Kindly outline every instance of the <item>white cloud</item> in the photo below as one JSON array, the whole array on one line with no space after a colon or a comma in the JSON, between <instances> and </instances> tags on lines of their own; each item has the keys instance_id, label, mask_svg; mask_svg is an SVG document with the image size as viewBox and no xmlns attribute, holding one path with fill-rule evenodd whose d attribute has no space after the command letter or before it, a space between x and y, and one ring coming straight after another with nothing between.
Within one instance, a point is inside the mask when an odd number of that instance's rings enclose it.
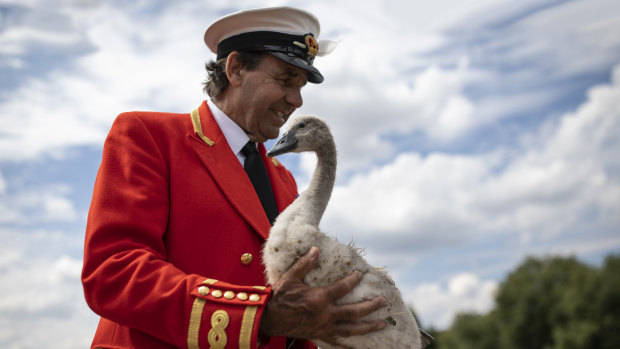
<instances>
[{"instance_id":1,"label":"white cloud","mask_svg":"<svg viewBox=\"0 0 620 349\"><path fill-rule=\"evenodd\" d=\"M2 171L0 171L0 195L3 195L5 193L6 189L6 183L2 174Z\"/></svg>"},{"instance_id":2,"label":"white cloud","mask_svg":"<svg viewBox=\"0 0 620 349\"><path fill-rule=\"evenodd\" d=\"M523 234L524 239L534 235L552 237L582 218L588 212L611 212L608 217L617 223L620 218L620 203L616 201L620 188L617 171L620 167L616 155L620 150L620 143L616 136L620 130L620 81L615 77L611 85L598 86L590 90L589 100L574 113L565 115L552 131L537 133L540 138L529 147L526 143L523 150L499 152L484 155L456 155L433 153L423 157L414 153L402 153L390 163L367 173L354 176L346 185L337 186L326 219L331 231L353 230L369 237L378 232L399 238L439 234L449 241L465 234L484 234L494 232ZM616 77L620 71L619 64L614 71Z\"/></svg>"},{"instance_id":3,"label":"white cloud","mask_svg":"<svg viewBox=\"0 0 620 349\"><path fill-rule=\"evenodd\" d=\"M435 329L444 330L449 328L453 321L456 313L471 312L483 314L491 310L494 305L494 297L498 287L497 282L489 280L485 281L481 280L475 275L467 273L462 273L452 277L445 285L440 283L428 283L419 285L409 292L404 295L407 302L414 305L414 309L421 320L423 326L432 325Z\"/></svg>"},{"instance_id":4,"label":"white cloud","mask_svg":"<svg viewBox=\"0 0 620 349\"><path fill-rule=\"evenodd\" d=\"M35 157L42 153L59 155L66 146L101 143L114 116L123 110L152 109L182 111L191 109L201 99L200 84L203 76L202 63L209 54L200 43L206 20L197 15L201 8L180 2L177 7L147 21L136 21L132 9L119 9L104 5L76 9L72 2L62 14L72 19L74 31L94 48L93 53L75 59L75 66L70 70L53 71L42 79L37 78L27 81L16 91L9 94L6 103L0 104L0 112L5 116L3 128L8 136L0 139L0 158L12 160ZM390 40L399 25L388 16L377 22L376 17L382 7L379 2L352 11L349 5L341 4L334 9L332 2L316 6L320 15L325 17L324 31L342 31L345 40L334 55L324 58L324 73L333 84L320 89L311 89L306 98L309 107L301 110L332 117L337 120L338 139L357 139L354 143L340 145L343 155L364 152L370 156L363 159L386 159L394 152L390 143L380 137L381 133L430 129L433 137L443 140L452 140L470 127L471 106L461 92L463 69L452 72L433 67L416 79L401 79L401 65L385 64L385 56L380 53L398 49L405 55L409 49L423 50L435 45L418 46L420 42L437 42L430 30L419 34L405 26L406 36L418 38L401 47ZM367 165L367 160L345 160L342 168L354 168ZM379 117L385 120L377 130L371 129ZM178 21L179 13L194 20ZM389 83L375 84L379 75ZM372 25L359 25L360 21L371 20ZM334 94L339 96L339 103L332 103ZM366 101L367 96L376 96L375 101ZM340 15L346 15L351 21L343 21ZM51 31L48 35L65 35L61 33ZM25 122L29 132L23 132ZM442 115L437 121L434 114Z\"/></svg>"},{"instance_id":5,"label":"white cloud","mask_svg":"<svg viewBox=\"0 0 620 349\"><path fill-rule=\"evenodd\" d=\"M45 342L51 348L86 347L90 344L98 318L88 308L84 300L80 281L81 261L63 255L52 261L44 256L13 261L9 265L4 264L0 272L0 281L3 286L0 296L0 333L0 343L15 348L34 348Z\"/></svg>"},{"instance_id":6,"label":"white cloud","mask_svg":"<svg viewBox=\"0 0 620 349\"><path fill-rule=\"evenodd\" d=\"M307 88L306 102L297 114L315 114L326 118L332 127L340 156L340 171L344 173L366 168L376 161L384 161L395 156L396 149L387 136L391 134L406 135L416 131L426 134L431 140L440 143L453 141L474 127L479 120L473 117L474 106L463 93L464 83L469 75L466 59L462 59L458 67L453 70L447 70L434 66L430 66L414 78L403 77L401 72L394 69L383 68L383 72L364 73L368 66L378 66L382 64L378 58L372 63L368 57L360 58L355 52L355 44L369 39L362 37L354 37L344 41L336 52L324 59L330 61L324 73L332 81L326 81L324 88ZM380 84L375 81L379 75L383 78Z\"/></svg>"},{"instance_id":7,"label":"white cloud","mask_svg":"<svg viewBox=\"0 0 620 349\"><path fill-rule=\"evenodd\" d=\"M406 135L418 130L429 137L431 142L449 143L477 128L494 122L509 113L540 107L554 98L560 92L530 88L540 75L533 60L549 52L523 48L522 44L551 37L553 45L546 41L538 46L550 47L551 52L560 44L563 62L575 62L573 50L552 35L576 32L585 49L589 45L608 56L620 39L609 30L617 18L601 5L554 6L552 11L539 11L510 27L509 33L516 43L499 60L511 62L510 54L521 54L533 70L521 73L487 70L479 65L486 49L501 52L493 47L506 40L492 35L480 50L449 51L449 59L434 51L446 45L455 46L454 30L472 36L481 34L470 30L472 15L478 28L486 26L538 5L534 2L524 2L517 6L505 1L468 1L447 7L440 4L426 5L372 1L366 5L352 8L348 4L329 1L297 4L315 12L322 20L324 38L343 37L341 45L332 55L318 59L317 64L327 78L325 85L308 87L301 113L319 114L332 120L341 154L341 170L344 174L357 169L367 169L371 163L388 161L398 151L388 137L392 134ZM18 90L8 94L0 108L5 136L0 139L0 159L17 160L47 154L62 156L63 149L69 146L89 144L100 145L115 115L123 111L141 109L185 112L196 106L203 97L199 87L204 75L202 64L210 54L201 43L201 35L206 25L222 8L230 8L223 2L210 4L208 9L196 3L178 2L157 16L140 11L147 6L145 1L119 8L96 2L57 1L50 3L24 2L28 9L57 9L54 16L64 19L61 29L47 30L45 35L74 36L91 46L92 53L75 59L75 65L23 83ZM525 90L512 88L510 93L489 93L489 97L472 100L464 91L474 83L491 87L511 75L524 75ZM571 21L564 20L582 12L589 14L579 22L578 27L539 34L550 18L567 27ZM8 65L24 65L18 58L3 61ZM583 33L595 33L606 40L595 40ZM602 22L595 19L598 12L605 12ZM41 30L26 25L14 29ZM612 3L602 0L596 3L609 7ZM589 65L597 67L606 62L596 61ZM248 1L245 6L257 6L258 2ZM578 55L583 59L600 55ZM288 3L274 0L273 5Z\"/></svg>"},{"instance_id":8,"label":"white cloud","mask_svg":"<svg viewBox=\"0 0 620 349\"><path fill-rule=\"evenodd\" d=\"M96 327L98 318L88 307L84 299L80 278L82 263L80 250L83 243L83 234L74 232L39 229L16 229L0 226L0 238L3 242L0 262L0 346L10 348L34 348L42 345L52 348L83 348L89 346Z\"/></svg>"},{"instance_id":9,"label":"white cloud","mask_svg":"<svg viewBox=\"0 0 620 349\"><path fill-rule=\"evenodd\" d=\"M595 6L582 2L568 2L560 4L547 11L541 11L526 18L518 24L519 29L530 39L524 47L520 47L524 55L543 56L547 58L545 65L557 69L555 73L562 75L576 75L600 66L602 60L617 60L618 45L620 45L620 33L609 29L620 25L620 15L617 10L617 2L607 0L597 2ZM574 56L574 52L596 52L596 55L582 55ZM555 49L550 49L550 44L556 42L560 44L553 45ZM573 59L566 59L573 54ZM546 35L540 35L541 31ZM554 25L550 26L551 21Z\"/></svg>"},{"instance_id":10,"label":"white cloud","mask_svg":"<svg viewBox=\"0 0 620 349\"><path fill-rule=\"evenodd\" d=\"M83 43L83 36L80 31L73 30L71 23L58 9L51 7L52 11L43 9L45 3L34 5L23 2L10 5L5 2L4 12L0 13L1 18L5 24L4 30L0 31L0 53L9 56L20 56L44 48L54 47L59 50L70 48Z\"/></svg>"},{"instance_id":11,"label":"white cloud","mask_svg":"<svg viewBox=\"0 0 620 349\"><path fill-rule=\"evenodd\" d=\"M60 308L59 304L65 305L66 301L62 288L66 287L67 282L78 284L81 270L81 261L72 259L67 256L62 256L55 261L37 260L30 264L19 266L20 263L4 267L9 270L3 273L4 280L3 284L7 285L5 296L0 301L0 312L17 314L21 312L30 313L46 313L48 309ZM8 285L8 280L12 280L12 285ZM37 280L35 284L30 280ZM39 284L42 289L37 286ZM44 295L40 295L43 291Z\"/></svg>"},{"instance_id":12,"label":"white cloud","mask_svg":"<svg viewBox=\"0 0 620 349\"><path fill-rule=\"evenodd\" d=\"M554 116L547 111L548 106L575 92L575 76L600 72L600 68L609 66L620 48L620 34L611 29L620 18L611 8L618 5L607 1L594 3L574 2L563 4L528 1L515 4L502 1L460 4L448 11L442 5L395 4L373 1L365 7L344 10L339 4L317 4L313 6L330 29L325 35L342 36L340 47L329 56L318 58L316 64L327 78L320 88L306 88L305 104L298 113L315 114L326 117L333 126L341 156L340 172L346 175L356 170L368 170L373 163L384 163L398 151L390 137L395 134L413 138L427 137L424 144L441 145L454 143L473 132L517 117L541 120ZM571 20L582 12L588 14L575 22ZM591 55L582 55L581 52L595 52ZM552 28L547 23L556 23ZM598 35L589 35L594 30Z\"/></svg>"},{"instance_id":13,"label":"white cloud","mask_svg":"<svg viewBox=\"0 0 620 349\"><path fill-rule=\"evenodd\" d=\"M26 49L25 45L32 46L42 44L58 46L69 46L74 45L80 42L82 38L76 33L66 33L66 34L51 32L46 30L30 28L26 27L27 28L10 28L9 30L3 31L0 37L0 53L4 54L15 55L22 54Z\"/></svg>"},{"instance_id":14,"label":"white cloud","mask_svg":"<svg viewBox=\"0 0 620 349\"><path fill-rule=\"evenodd\" d=\"M43 188L36 188L24 189L16 193L3 193L0 190L0 224L29 225L54 222L72 222L79 218L74 203L67 196L70 192L68 185L57 185L49 184Z\"/></svg>"},{"instance_id":15,"label":"white cloud","mask_svg":"<svg viewBox=\"0 0 620 349\"><path fill-rule=\"evenodd\" d=\"M61 157L65 147L80 145L101 145L114 117L121 112L131 110L191 111L202 101L201 82L204 76L203 64L210 55L200 44L204 22L192 9L191 5L178 5L192 20L179 21L175 11L166 11L164 15L148 21L137 21L131 17L132 13L103 5L98 10L85 13L80 23L88 22L84 29L86 37L94 49L91 53L75 58L72 68L53 71L42 77L37 77L23 82L18 89L7 93L4 102L0 104L3 134L0 140L0 161L29 159L45 154ZM196 40L181 40L191 35Z\"/></svg>"}]
</instances>

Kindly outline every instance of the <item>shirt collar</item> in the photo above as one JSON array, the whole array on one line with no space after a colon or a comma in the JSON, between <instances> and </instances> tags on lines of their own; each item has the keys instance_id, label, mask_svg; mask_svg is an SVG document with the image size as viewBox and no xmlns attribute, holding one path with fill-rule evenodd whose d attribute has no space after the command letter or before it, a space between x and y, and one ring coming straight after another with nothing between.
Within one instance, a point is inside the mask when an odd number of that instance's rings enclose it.
<instances>
[{"instance_id":1,"label":"shirt collar","mask_svg":"<svg viewBox=\"0 0 620 349\"><path fill-rule=\"evenodd\" d=\"M250 139L243 129L238 125L227 115L217 107L215 103L211 101L208 105L214 118L218 124L230 147L234 154L238 155L241 150Z\"/></svg>"}]
</instances>

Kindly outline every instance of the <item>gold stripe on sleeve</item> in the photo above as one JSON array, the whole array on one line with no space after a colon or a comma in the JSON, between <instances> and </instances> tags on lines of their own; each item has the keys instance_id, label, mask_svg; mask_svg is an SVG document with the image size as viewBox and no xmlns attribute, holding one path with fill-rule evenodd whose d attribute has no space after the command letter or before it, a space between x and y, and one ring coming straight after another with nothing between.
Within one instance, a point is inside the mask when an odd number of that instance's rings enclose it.
<instances>
[{"instance_id":1,"label":"gold stripe on sleeve","mask_svg":"<svg viewBox=\"0 0 620 349\"><path fill-rule=\"evenodd\" d=\"M240 329L239 346L240 349L250 349L252 334L255 318L259 306L247 306L244 312Z\"/></svg>"},{"instance_id":2,"label":"gold stripe on sleeve","mask_svg":"<svg viewBox=\"0 0 620 349\"><path fill-rule=\"evenodd\" d=\"M199 334L201 321L203 312L206 302L206 300L197 297L194 301L191 312L189 325L188 332L187 343L189 349L199 349Z\"/></svg>"}]
</instances>

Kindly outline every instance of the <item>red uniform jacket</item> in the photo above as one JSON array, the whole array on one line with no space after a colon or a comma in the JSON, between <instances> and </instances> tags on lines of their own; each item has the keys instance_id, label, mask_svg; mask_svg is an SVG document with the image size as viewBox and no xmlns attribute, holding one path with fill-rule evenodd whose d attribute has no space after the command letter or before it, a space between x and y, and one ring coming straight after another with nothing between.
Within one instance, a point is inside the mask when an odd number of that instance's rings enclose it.
<instances>
[{"instance_id":1,"label":"red uniform jacket","mask_svg":"<svg viewBox=\"0 0 620 349\"><path fill-rule=\"evenodd\" d=\"M190 114L135 112L121 114L115 121L104 145L103 157L96 181L86 229L85 252L82 280L87 304L102 317L91 347L96 348L169 348L178 347L201 348L284 348L285 338L276 337L259 339L258 330L262 313L270 296L271 288L265 284L264 269L261 260L261 248L268 235L270 224L249 179L204 102L199 108ZM265 157L265 147L261 144L259 150L268 172L280 212L296 198L297 190L292 174L276 161ZM310 342L297 340L296 348L312 348Z\"/></svg>"}]
</instances>

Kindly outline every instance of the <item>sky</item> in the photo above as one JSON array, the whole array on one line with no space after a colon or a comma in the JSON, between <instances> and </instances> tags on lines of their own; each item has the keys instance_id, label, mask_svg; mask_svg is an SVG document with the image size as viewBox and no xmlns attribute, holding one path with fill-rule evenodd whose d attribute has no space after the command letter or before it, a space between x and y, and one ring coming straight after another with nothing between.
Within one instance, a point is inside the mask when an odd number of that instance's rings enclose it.
<instances>
[{"instance_id":1,"label":"sky","mask_svg":"<svg viewBox=\"0 0 620 349\"><path fill-rule=\"evenodd\" d=\"M84 303L80 281L85 224L104 139L116 115L131 110L190 112L206 98L201 85L205 78L204 64L214 56L201 41L206 27L218 17L245 8L287 5L309 10L321 20L320 38L341 41L335 52L314 61L325 77L325 83L303 87L304 104L294 115L316 114L329 122L338 148L338 180L320 228L344 243L354 242L372 265L385 267L418 315L422 327L448 329L457 311L485 312L493 307L493 295L507 275L528 257L571 256L598 267L607 255L620 253L620 39L620 2L614 0L536 1L481 0L389 1L373 0L355 3L341 0L285 1L182 1L0 0L0 297L0 348L83 348L89 345L99 319ZM314 154L280 156L297 179L301 191L306 187L317 160Z\"/></svg>"}]
</instances>

